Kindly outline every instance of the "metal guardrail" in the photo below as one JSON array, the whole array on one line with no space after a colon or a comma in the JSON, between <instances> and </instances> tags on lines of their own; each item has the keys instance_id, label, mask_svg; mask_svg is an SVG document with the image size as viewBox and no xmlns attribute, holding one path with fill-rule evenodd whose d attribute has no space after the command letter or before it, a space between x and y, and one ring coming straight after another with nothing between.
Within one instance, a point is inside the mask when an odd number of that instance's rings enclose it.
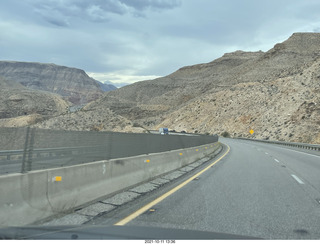
<instances>
[{"instance_id":1,"label":"metal guardrail","mask_svg":"<svg viewBox=\"0 0 320 244\"><path fill-rule=\"evenodd\" d=\"M101 148L101 146L96 146L98 147L72 147L52 148L46 148L34 149L33 152L35 155L34 157L38 158L49 157L53 156L54 154L59 156L67 154L74 154L74 152L78 153L79 155L79 152L84 152L87 150L93 150L97 148ZM24 152L24 150L3 150L5 151L0 151L0 160L2 156L6 158L6 160L11 160L12 156L23 156Z\"/></svg>"},{"instance_id":2,"label":"metal guardrail","mask_svg":"<svg viewBox=\"0 0 320 244\"><path fill-rule=\"evenodd\" d=\"M84 163L101 159L100 157L96 158L96 155L101 155L105 151L105 147L101 146L83 147L75 147L53 148L44 148L29 150L10 150L0 151L0 175L6 173L13 173L18 172L25 173L32 170L42 169L72 165Z\"/></svg>"},{"instance_id":3,"label":"metal guardrail","mask_svg":"<svg viewBox=\"0 0 320 244\"><path fill-rule=\"evenodd\" d=\"M0 128L0 174L15 173L25 173L33 170L44 169L67 166L97 161L128 157L188 148L207 144L218 141L218 135L209 136L205 135L193 136L169 135L141 134L110 132L80 131L60 131L31 128Z\"/></svg>"},{"instance_id":4,"label":"metal guardrail","mask_svg":"<svg viewBox=\"0 0 320 244\"><path fill-rule=\"evenodd\" d=\"M292 142L276 141L262 140L258 139L242 138L238 138L236 139L248 140L260 142L267 143L283 145L292 147L296 147L311 150L320 151L320 145L318 144L312 144L300 143Z\"/></svg>"}]
</instances>

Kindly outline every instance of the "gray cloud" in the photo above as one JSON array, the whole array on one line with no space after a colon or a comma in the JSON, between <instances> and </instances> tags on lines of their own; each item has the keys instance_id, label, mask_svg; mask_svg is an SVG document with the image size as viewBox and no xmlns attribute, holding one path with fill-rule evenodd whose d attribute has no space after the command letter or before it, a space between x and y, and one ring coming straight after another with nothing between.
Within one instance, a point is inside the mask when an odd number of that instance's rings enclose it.
<instances>
[{"instance_id":1,"label":"gray cloud","mask_svg":"<svg viewBox=\"0 0 320 244\"><path fill-rule=\"evenodd\" d=\"M153 76L166 75L183 66L212 61L225 53L240 49L250 51L262 50L266 51L276 43L283 41L296 31L319 31L320 21L320 2L313 0L306 1L296 0L270 0L266 1L246 0L195 0L41 0L11 0L9 1L0 1L0 50L2 59L27 61L48 62L74 67L82 68L88 72L99 73L112 73L115 78L125 74L129 76Z\"/></svg>"},{"instance_id":2,"label":"gray cloud","mask_svg":"<svg viewBox=\"0 0 320 244\"><path fill-rule=\"evenodd\" d=\"M154 10L171 9L178 7L181 5L181 1L175 0L118 0L128 6L130 6L139 11L142 11L149 8L150 9Z\"/></svg>"},{"instance_id":3,"label":"gray cloud","mask_svg":"<svg viewBox=\"0 0 320 244\"><path fill-rule=\"evenodd\" d=\"M180 2L177 0L130 0L131 1L123 0L67 0L62 1L50 0L45 1L41 0L28 0L28 3L34 8L34 12L42 16L44 20L51 24L59 26L69 26L68 20L72 19L74 20L79 19L96 22L104 22L110 20L112 14L120 15L131 14L138 17L145 16L144 12L148 10L155 11L170 9L180 6Z\"/></svg>"}]
</instances>

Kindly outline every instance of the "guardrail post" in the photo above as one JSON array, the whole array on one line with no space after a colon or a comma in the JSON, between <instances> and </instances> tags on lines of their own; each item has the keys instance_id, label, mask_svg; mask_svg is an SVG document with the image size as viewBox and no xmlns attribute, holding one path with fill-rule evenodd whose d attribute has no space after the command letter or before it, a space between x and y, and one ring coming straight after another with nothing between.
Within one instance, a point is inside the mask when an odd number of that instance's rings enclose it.
<instances>
[{"instance_id":1,"label":"guardrail post","mask_svg":"<svg viewBox=\"0 0 320 244\"><path fill-rule=\"evenodd\" d=\"M107 160L111 159L112 155L113 157L112 152L112 145L113 147L112 143L113 145L112 140L113 134L111 133L109 134L107 134L106 139L107 137L106 141L106 145L105 160Z\"/></svg>"},{"instance_id":2,"label":"guardrail post","mask_svg":"<svg viewBox=\"0 0 320 244\"><path fill-rule=\"evenodd\" d=\"M25 172L31 171L32 167L33 149L34 143L34 139L35 129L30 129L30 127L27 127L26 138L24 150L23 155L22 164L21 173L27 173Z\"/></svg>"}]
</instances>

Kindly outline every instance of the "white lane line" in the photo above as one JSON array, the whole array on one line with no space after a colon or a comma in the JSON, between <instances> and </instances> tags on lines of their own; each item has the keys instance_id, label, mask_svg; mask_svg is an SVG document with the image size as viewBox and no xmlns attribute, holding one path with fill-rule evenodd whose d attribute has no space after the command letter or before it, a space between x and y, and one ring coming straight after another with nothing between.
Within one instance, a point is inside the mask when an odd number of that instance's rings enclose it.
<instances>
[{"instance_id":1,"label":"white lane line","mask_svg":"<svg viewBox=\"0 0 320 244\"><path fill-rule=\"evenodd\" d=\"M265 152L266 155L269 155L267 154L269 153Z\"/></svg>"},{"instance_id":2,"label":"white lane line","mask_svg":"<svg viewBox=\"0 0 320 244\"><path fill-rule=\"evenodd\" d=\"M279 160L275 159L274 160L279 163Z\"/></svg>"},{"instance_id":3,"label":"white lane line","mask_svg":"<svg viewBox=\"0 0 320 244\"><path fill-rule=\"evenodd\" d=\"M291 176L300 184L304 184L304 182L295 175L292 174Z\"/></svg>"}]
</instances>

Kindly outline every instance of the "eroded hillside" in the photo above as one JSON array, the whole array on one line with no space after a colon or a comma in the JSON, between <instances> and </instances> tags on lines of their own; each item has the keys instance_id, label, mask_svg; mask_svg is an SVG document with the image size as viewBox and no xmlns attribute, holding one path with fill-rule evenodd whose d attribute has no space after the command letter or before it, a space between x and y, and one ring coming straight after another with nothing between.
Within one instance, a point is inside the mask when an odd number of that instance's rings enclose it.
<instances>
[{"instance_id":1,"label":"eroded hillside","mask_svg":"<svg viewBox=\"0 0 320 244\"><path fill-rule=\"evenodd\" d=\"M59 96L52 93L41 91L32 90L27 88L16 82L8 80L0 76L0 126L6 126L10 127L19 126L25 126L31 123L34 123L47 117L56 116L67 112L69 104Z\"/></svg>"},{"instance_id":2,"label":"eroded hillside","mask_svg":"<svg viewBox=\"0 0 320 244\"><path fill-rule=\"evenodd\" d=\"M320 33L295 33L288 40L277 44L270 50L266 52L249 52L239 51L228 53L209 63L184 67L165 77L147 81L143 81L109 92L99 99L92 102L82 109L81 113L90 113L92 117L103 118L102 109L109 109L106 115L109 119L103 120L103 126L101 130L127 131L131 125L139 125L144 128L155 129L164 126L174 130L201 133L216 133L220 134L226 131L232 136L239 136L266 139L320 143L319 85L320 81ZM256 132L252 135L248 134L251 129ZM109 116L118 118L112 122ZM118 126L120 121L124 121L123 126ZM65 117L56 117L64 121ZM77 117L74 121L81 121ZM89 123L88 119L82 123Z\"/></svg>"},{"instance_id":3,"label":"eroded hillside","mask_svg":"<svg viewBox=\"0 0 320 244\"><path fill-rule=\"evenodd\" d=\"M53 64L7 61L0 61L0 75L10 80L15 81L30 89L45 91L58 94L67 100L74 104L84 104L94 100L101 96L103 92L100 86L99 82L89 77L83 70Z\"/></svg>"},{"instance_id":4,"label":"eroded hillside","mask_svg":"<svg viewBox=\"0 0 320 244\"><path fill-rule=\"evenodd\" d=\"M248 137L264 139L309 142L320 144L320 69L320 60L299 74L262 83L252 82L237 84L226 90L206 95L167 115L165 120L157 126L165 126L179 131L184 130L191 132L206 133L216 133L221 134L226 131L232 136L239 137ZM256 132L252 135L248 133L252 128Z\"/></svg>"}]
</instances>

